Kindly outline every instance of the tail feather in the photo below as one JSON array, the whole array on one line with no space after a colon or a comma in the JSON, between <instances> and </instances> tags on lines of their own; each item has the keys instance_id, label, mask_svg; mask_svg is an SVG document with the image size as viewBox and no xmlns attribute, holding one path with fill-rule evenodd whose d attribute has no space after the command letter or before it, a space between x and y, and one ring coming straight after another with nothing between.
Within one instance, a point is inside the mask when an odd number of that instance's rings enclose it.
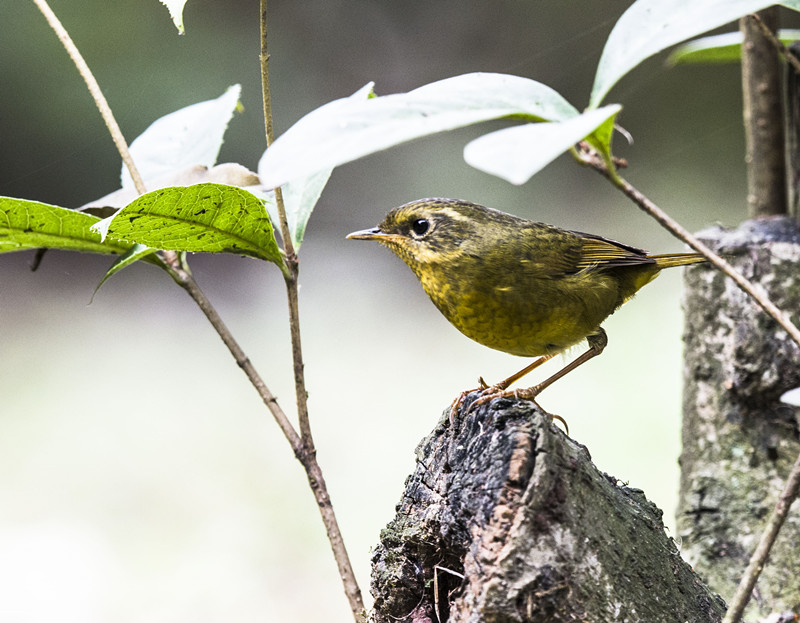
<instances>
[{"instance_id":1,"label":"tail feather","mask_svg":"<svg viewBox=\"0 0 800 623\"><path fill-rule=\"evenodd\" d=\"M628 290L623 292L623 302L628 300L640 289L645 285L657 277L662 269L672 267L697 263L706 261L705 257L697 253L674 253L667 254L647 256L647 259L654 261L655 267L651 264L644 264L641 266L642 270L635 274Z\"/></svg>"},{"instance_id":2,"label":"tail feather","mask_svg":"<svg viewBox=\"0 0 800 623\"><path fill-rule=\"evenodd\" d=\"M705 257L697 253L674 253L672 254L666 254L649 256L649 259L655 260L656 266L660 269L697 263L707 261Z\"/></svg>"}]
</instances>

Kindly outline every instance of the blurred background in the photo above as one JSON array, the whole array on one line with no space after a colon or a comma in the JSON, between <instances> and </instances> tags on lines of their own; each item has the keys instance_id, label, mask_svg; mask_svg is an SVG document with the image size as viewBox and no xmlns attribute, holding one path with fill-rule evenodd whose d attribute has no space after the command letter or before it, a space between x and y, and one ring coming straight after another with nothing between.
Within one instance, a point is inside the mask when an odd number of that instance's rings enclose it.
<instances>
[{"instance_id":1,"label":"blurred background","mask_svg":"<svg viewBox=\"0 0 800 623\"><path fill-rule=\"evenodd\" d=\"M0 622L64 622L349 621L350 615L315 505L301 470L270 416L198 309L161 271L139 264L113 278L89 301L111 259L51 251L33 274L31 252L0 255ZM607 236L657 252L679 251L683 247L596 175L563 156L526 184L517 188L465 165L461 148L496 122L420 140L336 169L308 228L301 254L301 310L310 408L320 459L362 589L368 593L370 549L393 514L405 477L414 467L414 450L455 396L482 375L488 380L504 379L527 361L473 344L448 324L430 304L411 272L384 248L345 240L346 233L377 224L390 207L424 196L456 196L537 220ZM537 2L272 0L269 9L273 105L278 135L308 111L375 80L378 94L406 91L437 79L474 71L513 73L545 82L583 109L605 38L629 2ZM219 160L238 162L254 170L265 145L260 107L258 2L194 0L185 8L186 35L180 37L157 0L52 0L52 6L84 54L130 141L160 116L242 84L244 111L233 118ZM681 271L668 271L605 324L611 342L603 355L546 391L540 404L568 420L573 437L587 446L599 468L646 492L672 527L677 492L681 393ZM692 231L716 222L733 226L746 216L739 65L667 68L662 54L628 74L606 100L625 105L619 121L635 137L632 146L617 136L617 152L631 161L626 177ZM84 86L60 44L32 2L6 2L0 10L0 194L75 207L119 188L120 160ZM285 293L274 266L234 256L192 256L194 275L288 412L294 411ZM564 363L557 357L541 377Z\"/></svg>"}]
</instances>

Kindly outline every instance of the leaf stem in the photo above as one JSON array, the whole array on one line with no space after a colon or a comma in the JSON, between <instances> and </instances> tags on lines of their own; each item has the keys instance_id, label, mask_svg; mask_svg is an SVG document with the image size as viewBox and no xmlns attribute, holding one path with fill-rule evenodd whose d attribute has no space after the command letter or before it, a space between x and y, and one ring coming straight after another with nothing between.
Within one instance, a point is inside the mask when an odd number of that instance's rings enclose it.
<instances>
[{"instance_id":1,"label":"leaf stem","mask_svg":"<svg viewBox=\"0 0 800 623\"><path fill-rule=\"evenodd\" d=\"M143 194L147 191L144 182L134 163L126 141L100 88L90 69L66 30L45 0L33 0L62 43L85 82L109 131L117 149L130 173L138 194Z\"/></svg>"}]
</instances>

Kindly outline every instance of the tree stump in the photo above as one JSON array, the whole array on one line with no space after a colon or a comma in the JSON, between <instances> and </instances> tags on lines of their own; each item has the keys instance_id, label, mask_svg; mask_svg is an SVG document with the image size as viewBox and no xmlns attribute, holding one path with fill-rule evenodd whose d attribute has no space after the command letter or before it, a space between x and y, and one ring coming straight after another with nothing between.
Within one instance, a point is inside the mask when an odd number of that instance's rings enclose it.
<instances>
[{"instance_id":1,"label":"tree stump","mask_svg":"<svg viewBox=\"0 0 800 623\"><path fill-rule=\"evenodd\" d=\"M422 622L545 622L588 621L607 623L616 621L658 623L721 621L725 608L724 602L708 589L681 557L676 543L665 534L660 511L638 491L595 469L586 448L571 439L531 402L500 399L468 411L472 394L452 424L446 414L437 427L417 448L417 468L408 480L395 518L383 531L373 556L372 590L375 601L371 623Z\"/></svg>"}]
</instances>

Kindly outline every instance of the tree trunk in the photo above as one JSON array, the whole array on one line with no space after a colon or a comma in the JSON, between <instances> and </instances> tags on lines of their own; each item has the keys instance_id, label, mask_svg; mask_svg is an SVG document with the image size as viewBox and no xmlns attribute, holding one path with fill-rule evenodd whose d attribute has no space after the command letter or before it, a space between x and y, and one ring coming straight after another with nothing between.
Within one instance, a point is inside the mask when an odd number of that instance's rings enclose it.
<instances>
[{"instance_id":1,"label":"tree trunk","mask_svg":"<svg viewBox=\"0 0 800 623\"><path fill-rule=\"evenodd\" d=\"M745 135L748 190L748 213L751 218L787 214L785 155L784 151L785 137L783 122L782 89L783 74L776 48L768 41L755 21L749 17L740 19L740 28L744 39L742 55L743 118ZM772 7L758 13L762 23L774 33L778 24L778 7Z\"/></svg>"},{"instance_id":2,"label":"tree trunk","mask_svg":"<svg viewBox=\"0 0 800 623\"><path fill-rule=\"evenodd\" d=\"M796 409L779 401L784 392L800 385L800 349L759 308L720 273L702 264L686 270L686 346L682 468L678 526L684 556L717 592L730 599L800 449ZM700 236L707 244L727 257L746 277L762 285L768 296L796 322L800 317L800 281L798 271L800 256L800 230L790 217L774 217L746 222L735 231L715 230ZM800 610L800 510L795 506L784 525L746 611L746 620L760 620L771 613Z\"/></svg>"},{"instance_id":3,"label":"tree trunk","mask_svg":"<svg viewBox=\"0 0 800 623\"><path fill-rule=\"evenodd\" d=\"M372 591L376 601L370 619L373 623L420 622L553 622L570 621L666 623L720 621L726 609L722 600L709 590L681 558L678 547L665 533L660 511L638 491L595 469L587 449L566 436L545 414L526 401L496 400L450 422L446 416L417 449L417 469L408 479L395 519L386 527L373 556Z\"/></svg>"}]
</instances>

